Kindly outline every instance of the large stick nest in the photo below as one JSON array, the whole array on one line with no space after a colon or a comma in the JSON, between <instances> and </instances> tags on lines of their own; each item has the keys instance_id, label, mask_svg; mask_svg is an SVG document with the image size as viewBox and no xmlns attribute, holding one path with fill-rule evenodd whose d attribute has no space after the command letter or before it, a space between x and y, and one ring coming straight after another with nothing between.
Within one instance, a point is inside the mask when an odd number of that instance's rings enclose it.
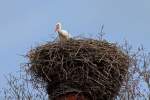
<instances>
[{"instance_id":1,"label":"large stick nest","mask_svg":"<svg viewBox=\"0 0 150 100\"><path fill-rule=\"evenodd\" d=\"M57 96L59 96L69 92L78 92L90 95L92 100L105 100L103 99L109 100L114 98L117 94L121 86L123 80L128 70L129 64L129 59L128 55L124 53L121 49L114 44L104 41L89 39L83 39L75 40L71 39L65 43L55 42L49 42L46 44L37 47L31 50L28 54L29 60L29 64L27 67L29 73L34 82L39 83L43 82L47 84L45 88L46 88L49 95L49 97L54 98Z\"/></svg>"}]
</instances>

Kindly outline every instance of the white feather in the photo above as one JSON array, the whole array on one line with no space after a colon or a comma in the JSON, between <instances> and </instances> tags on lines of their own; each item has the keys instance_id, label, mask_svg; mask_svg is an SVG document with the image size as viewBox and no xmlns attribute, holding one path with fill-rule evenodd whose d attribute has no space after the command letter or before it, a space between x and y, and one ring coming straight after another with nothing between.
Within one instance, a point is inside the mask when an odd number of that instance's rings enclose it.
<instances>
[{"instance_id":1,"label":"white feather","mask_svg":"<svg viewBox=\"0 0 150 100\"><path fill-rule=\"evenodd\" d=\"M57 32L59 36L59 40L62 42L64 42L68 40L69 40L70 35L69 34L66 30L62 30L61 23L57 23L56 26L56 32Z\"/></svg>"}]
</instances>

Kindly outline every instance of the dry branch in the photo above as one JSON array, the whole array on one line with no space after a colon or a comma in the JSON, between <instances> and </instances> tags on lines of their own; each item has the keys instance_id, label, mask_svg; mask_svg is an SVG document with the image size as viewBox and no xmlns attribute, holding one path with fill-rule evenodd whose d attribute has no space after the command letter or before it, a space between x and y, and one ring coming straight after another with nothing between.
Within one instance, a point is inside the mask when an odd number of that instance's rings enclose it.
<instances>
[{"instance_id":1,"label":"dry branch","mask_svg":"<svg viewBox=\"0 0 150 100\"><path fill-rule=\"evenodd\" d=\"M64 94L70 92L77 92L85 94L90 96L94 100L104 100L114 99L114 97L118 94L119 90L128 70L129 64L129 56L122 50L114 44L103 40L81 39L77 40L72 39L66 42L67 43L62 44L58 42L49 42L43 45L37 47L33 49L29 52L27 56L29 57L29 62L28 66L26 66L28 70L26 71L31 75L32 81L36 84L41 83L48 84L44 87L46 88L49 95L52 99L56 97Z\"/></svg>"}]
</instances>

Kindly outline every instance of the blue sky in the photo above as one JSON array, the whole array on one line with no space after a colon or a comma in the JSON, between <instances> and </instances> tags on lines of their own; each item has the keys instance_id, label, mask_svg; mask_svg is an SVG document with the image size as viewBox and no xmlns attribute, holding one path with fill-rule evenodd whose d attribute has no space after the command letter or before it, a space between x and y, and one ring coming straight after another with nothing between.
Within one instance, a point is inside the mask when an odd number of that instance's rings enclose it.
<instances>
[{"instance_id":1,"label":"blue sky","mask_svg":"<svg viewBox=\"0 0 150 100\"><path fill-rule=\"evenodd\" d=\"M102 24L105 24L104 31L107 33L105 37L109 40L115 42L121 42L125 39L127 40L136 48L138 45L143 44L147 51L150 51L150 44L149 46L150 38L150 0L0 0L0 87L3 87L6 81L3 76L9 73L17 73L19 70L20 64L27 61L21 56L27 53L31 47L31 46L35 46L40 43L44 43L44 42L48 41L57 35L54 31L55 24L59 21L63 23L64 28L70 32L72 36L85 35L90 34L94 36L98 33Z\"/></svg>"}]
</instances>

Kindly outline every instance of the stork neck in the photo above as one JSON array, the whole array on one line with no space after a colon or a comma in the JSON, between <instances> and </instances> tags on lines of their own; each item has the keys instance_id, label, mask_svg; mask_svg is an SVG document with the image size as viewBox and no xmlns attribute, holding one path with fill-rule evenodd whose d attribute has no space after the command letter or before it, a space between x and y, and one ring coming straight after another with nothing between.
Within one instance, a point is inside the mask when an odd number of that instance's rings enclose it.
<instances>
[{"instance_id":1,"label":"stork neck","mask_svg":"<svg viewBox=\"0 0 150 100\"><path fill-rule=\"evenodd\" d=\"M61 30L61 28L57 30L58 34Z\"/></svg>"},{"instance_id":2,"label":"stork neck","mask_svg":"<svg viewBox=\"0 0 150 100\"><path fill-rule=\"evenodd\" d=\"M58 30L61 30L62 28L63 27L59 26Z\"/></svg>"}]
</instances>

